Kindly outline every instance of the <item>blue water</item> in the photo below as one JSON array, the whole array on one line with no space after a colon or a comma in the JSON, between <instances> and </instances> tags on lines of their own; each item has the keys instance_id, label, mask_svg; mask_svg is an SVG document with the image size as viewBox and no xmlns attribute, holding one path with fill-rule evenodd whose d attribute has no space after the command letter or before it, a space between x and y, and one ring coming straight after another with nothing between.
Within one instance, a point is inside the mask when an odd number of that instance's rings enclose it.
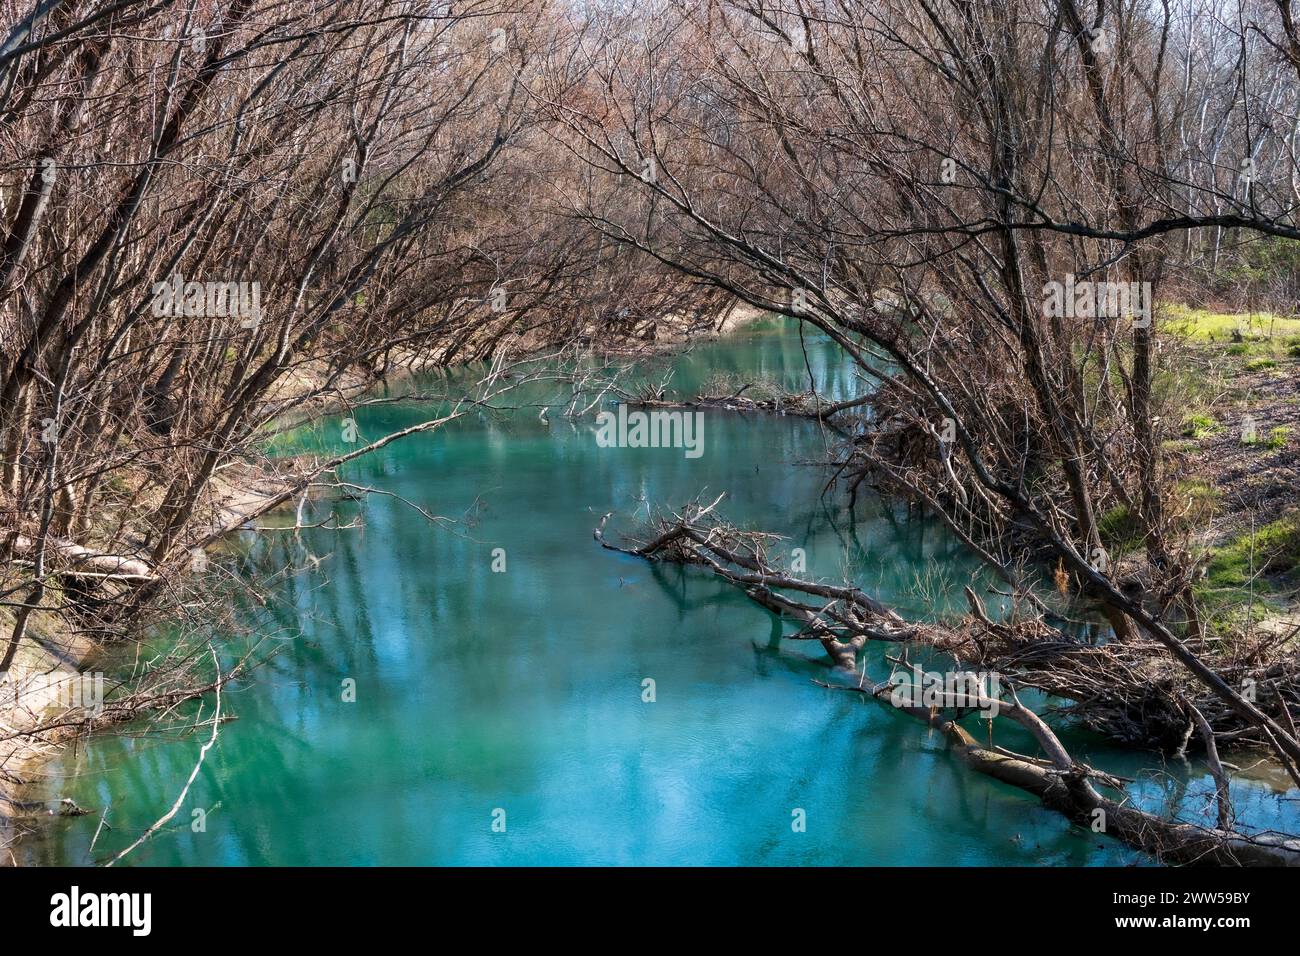
<instances>
[{"instance_id":1,"label":"blue water","mask_svg":"<svg viewBox=\"0 0 1300 956\"><path fill-rule=\"evenodd\" d=\"M1117 864L1150 861L1109 839L1074 827L1021 792L967 771L934 732L885 706L813 683L831 676L818 644L780 639L793 629L699 571L652 565L598 548L591 533L600 515L611 511L609 536L634 530L649 508L727 492L720 509L730 520L786 535L777 552L803 547L811 575L852 580L911 615L936 616L959 608L963 584L988 585L976 563L937 525L866 495L851 515L842 494L821 495L828 473L813 463L833 438L806 420L705 411L703 456L688 460L680 449L599 448L593 422L540 421L535 408L468 419L388 447L346 469L347 480L388 491L448 520L431 523L398 498L316 502L310 520L360 521L358 529L244 535L219 562L246 575L291 566L247 637L229 636L229 656L258 640L278 651L225 695L226 723L180 815L127 860L150 865L912 864ZM72 796L91 815L56 821L20 849L27 863L83 864L103 860L130 843L171 805L193 766L207 728L191 735L102 737L67 753L51 767L46 797ZM829 398L857 394L862 385L827 340L769 323L673 360L675 385L688 391L718 371L806 386L808 367ZM1212 784L1201 768L1108 748L1086 735L1071 733L1079 757L1142 779L1132 790L1140 803L1202 820L1213 812ZM1296 806L1260 783L1237 783L1238 814L1248 822L1300 829ZM429 406L375 407L356 416L363 439L431 417ZM339 422L293 437L301 445L335 443ZM998 726L998 744L1033 747L1022 735ZM870 668L877 679L889 672L877 649ZM493 571L494 549L504 549L505 571ZM655 702L642 700L646 679L654 680ZM355 702L344 701L345 681L355 681Z\"/></svg>"}]
</instances>

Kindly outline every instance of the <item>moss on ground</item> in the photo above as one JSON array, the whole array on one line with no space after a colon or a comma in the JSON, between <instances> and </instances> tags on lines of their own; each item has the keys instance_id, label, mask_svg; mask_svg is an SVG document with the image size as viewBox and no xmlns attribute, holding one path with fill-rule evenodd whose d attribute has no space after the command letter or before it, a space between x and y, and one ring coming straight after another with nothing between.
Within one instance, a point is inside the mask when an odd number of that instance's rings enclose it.
<instances>
[{"instance_id":1,"label":"moss on ground","mask_svg":"<svg viewBox=\"0 0 1300 956\"><path fill-rule=\"evenodd\" d=\"M1205 413L1199 413L1188 416L1185 420L1182 434L1186 437L1196 439L1209 436L1221 430L1222 426L1213 416Z\"/></svg>"},{"instance_id":2,"label":"moss on ground","mask_svg":"<svg viewBox=\"0 0 1300 956\"><path fill-rule=\"evenodd\" d=\"M1211 635L1221 640L1231 639L1247 632L1249 624L1275 618L1289 606L1289 592L1300 576L1300 511L1242 534L1210 550L1204 578L1195 587L1198 600L1207 612L1206 621Z\"/></svg>"},{"instance_id":3,"label":"moss on ground","mask_svg":"<svg viewBox=\"0 0 1300 956\"><path fill-rule=\"evenodd\" d=\"M1211 550L1202 587L1211 590L1246 588L1254 575L1257 590L1269 588L1269 580L1292 576L1300 564L1300 512L1290 514L1240 535Z\"/></svg>"}]
</instances>

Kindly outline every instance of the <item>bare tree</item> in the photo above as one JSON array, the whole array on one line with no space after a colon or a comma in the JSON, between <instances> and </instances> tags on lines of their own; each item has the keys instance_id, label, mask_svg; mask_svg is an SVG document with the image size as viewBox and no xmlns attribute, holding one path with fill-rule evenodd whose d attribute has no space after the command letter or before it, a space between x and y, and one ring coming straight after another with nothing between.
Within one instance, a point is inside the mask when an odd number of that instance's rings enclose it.
<instances>
[{"instance_id":1,"label":"bare tree","mask_svg":"<svg viewBox=\"0 0 1300 956\"><path fill-rule=\"evenodd\" d=\"M1016 557L1027 553L1105 611L1118 639L1177 663L1181 679L1152 690L1162 704L1147 723L1147 741L1175 749L1200 708L1220 732L1265 743L1300 781L1293 676L1264 706L1242 693L1243 682L1295 671L1294 655L1278 644L1245 664L1204 628L1193 587L1200 557L1169 506L1175 485L1164 447L1175 410L1160 406L1160 288L1190 243L1199 255L1220 231L1296 240L1296 75L1286 60L1289 5L1243 3L1232 23L1183 6L1099 5L1089 14L1072 0L989 3L719 2L700 5L665 2L634 14L611 14L583 54L590 81L586 100L551 99L574 154L637 196L619 206L587 204L573 211L607 235L756 306L789 315L826 333L862 371L883 378L882 386L840 412L856 415L835 464L851 490L864 483L929 507L1023 596L1031 588ZM1122 563L1107 556L1100 518L1119 509L1134 522L1143 543L1142 561Z\"/></svg>"}]
</instances>

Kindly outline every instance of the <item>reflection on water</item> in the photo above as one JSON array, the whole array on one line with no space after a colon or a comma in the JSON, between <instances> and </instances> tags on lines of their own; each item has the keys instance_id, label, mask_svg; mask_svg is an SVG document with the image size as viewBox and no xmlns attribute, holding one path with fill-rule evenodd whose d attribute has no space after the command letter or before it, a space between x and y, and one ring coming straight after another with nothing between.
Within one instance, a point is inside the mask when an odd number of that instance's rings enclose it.
<instances>
[{"instance_id":1,"label":"reflection on water","mask_svg":"<svg viewBox=\"0 0 1300 956\"><path fill-rule=\"evenodd\" d=\"M912 614L941 614L934 595L955 603L980 570L938 526L868 498L850 516L840 497L820 497L827 473L814 465L827 440L813 424L780 418L705 412L705 454L689 460L677 449L598 448L593 422L542 422L534 411L470 421L392 445L349 468L347 480L388 490L456 523L432 525L394 497L318 505L315 518L364 516L359 530L306 532L301 544L322 562L279 586L257 630L281 644L277 654L224 701L239 720L226 725L174 825L131 856L139 864L1113 864L1142 859L1107 838L1073 828L1016 790L967 772L932 732L878 704L813 684L828 673L817 644L778 640L781 625L742 596L691 570L649 565L597 548L590 534L600 514L613 510L609 533L631 529L650 504L678 505L702 492L727 492L726 516L790 536L783 546L805 548L811 574L852 578ZM124 848L172 803L194 764L203 733L180 741L105 737L58 760L46 796L71 796L92 815L59 821L22 849L30 863L84 864ZM860 386L827 341L777 326L763 326L677 360L673 385L688 390L718 371L805 386L809 367L829 397L851 396ZM1178 764L1152 775L1150 755L1115 753L1076 737L1080 757L1143 780L1134 789L1143 804L1212 814L1212 781ZM288 535L249 537L246 562L262 568L311 565ZM1238 810L1244 820L1296 822L1294 810L1261 785L1238 784ZM357 416L363 437L423 420L428 409L383 406ZM190 827L194 808L208 810L205 833ZM504 549L505 572L493 572L493 549ZM1029 746L998 727L999 744ZM806 833L791 828L796 809L806 814ZM103 808L109 824L89 851ZM646 678L654 680L655 702L642 700ZM356 701L341 699L348 679L355 681ZM505 833L492 831L497 810L504 811Z\"/></svg>"}]
</instances>

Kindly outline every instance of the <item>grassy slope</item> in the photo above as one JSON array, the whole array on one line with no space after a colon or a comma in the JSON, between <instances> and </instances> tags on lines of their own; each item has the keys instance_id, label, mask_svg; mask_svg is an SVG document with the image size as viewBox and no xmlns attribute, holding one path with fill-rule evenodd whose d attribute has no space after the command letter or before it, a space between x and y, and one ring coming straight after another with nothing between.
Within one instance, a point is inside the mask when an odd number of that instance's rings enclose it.
<instances>
[{"instance_id":1,"label":"grassy slope","mask_svg":"<svg viewBox=\"0 0 1300 956\"><path fill-rule=\"evenodd\" d=\"M1297 421L1300 417L1300 319L1267 313L1219 313L1177 305L1165 306L1162 329L1191 346L1198 365L1192 376L1211 369L1212 386L1185 390L1178 451L1187 456L1190 484L1197 489L1195 496L1213 514L1208 524L1206 574L1198 588L1208 607L1227 615L1249 611L1253 618L1295 616L1300 582L1300 489L1295 482Z\"/></svg>"}]
</instances>

